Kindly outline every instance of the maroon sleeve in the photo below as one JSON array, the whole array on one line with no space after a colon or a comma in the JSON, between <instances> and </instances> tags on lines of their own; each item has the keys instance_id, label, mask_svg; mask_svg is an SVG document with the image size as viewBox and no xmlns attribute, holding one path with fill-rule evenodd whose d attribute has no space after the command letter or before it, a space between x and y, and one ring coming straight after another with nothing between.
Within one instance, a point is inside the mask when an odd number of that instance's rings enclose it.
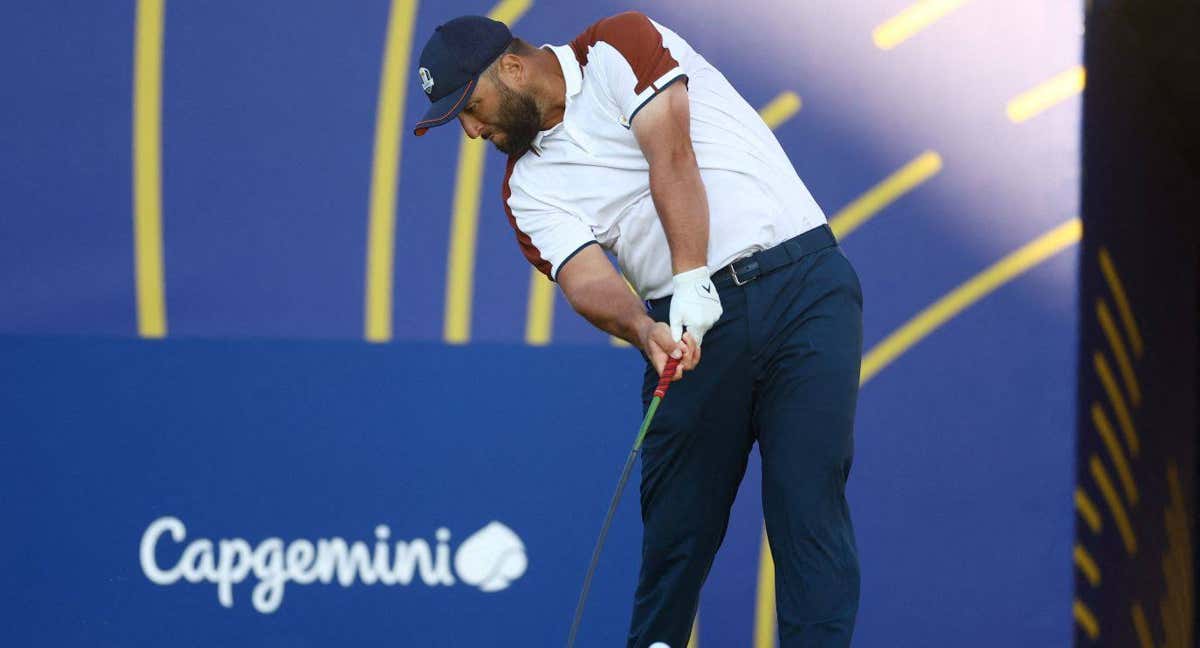
<instances>
[{"instance_id":1,"label":"maroon sleeve","mask_svg":"<svg viewBox=\"0 0 1200 648\"><path fill-rule=\"evenodd\" d=\"M622 54L634 72L635 84L630 90L634 95L639 95L665 74L680 66L663 43L662 35L646 16L640 12L630 11L601 20L590 26L570 43L580 66L587 66L589 49L599 42L605 42Z\"/></svg>"},{"instance_id":2,"label":"maroon sleeve","mask_svg":"<svg viewBox=\"0 0 1200 648\"><path fill-rule=\"evenodd\" d=\"M518 227L515 217L509 203L512 193L510 182L513 171L521 155L509 156L502 188L502 197L508 220L516 236L518 245L522 253L531 265L549 278L553 280L551 273L552 265L549 261L543 258L540 251L532 242L532 238Z\"/></svg>"}]
</instances>

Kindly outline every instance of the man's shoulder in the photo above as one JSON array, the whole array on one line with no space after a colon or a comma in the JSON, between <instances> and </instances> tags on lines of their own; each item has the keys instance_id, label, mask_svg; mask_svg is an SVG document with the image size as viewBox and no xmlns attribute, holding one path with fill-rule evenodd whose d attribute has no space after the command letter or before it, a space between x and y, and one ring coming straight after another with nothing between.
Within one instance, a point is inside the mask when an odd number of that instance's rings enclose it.
<instances>
[{"instance_id":1,"label":"man's shoulder","mask_svg":"<svg viewBox=\"0 0 1200 648\"><path fill-rule=\"evenodd\" d=\"M570 45L581 65L587 65L590 48L601 42L605 42L627 55L632 52L644 47L661 37L658 30L648 16L638 11L627 11L601 19L590 25L571 41Z\"/></svg>"},{"instance_id":2,"label":"man's shoulder","mask_svg":"<svg viewBox=\"0 0 1200 648\"><path fill-rule=\"evenodd\" d=\"M583 30L576 39L591 38L597 38L602 39L607 36L619 35L624 32L643 30L648 27L653 28L653 23L646 14L635 10L630 10L599 19Z\"/></svg>"}]
</instances>

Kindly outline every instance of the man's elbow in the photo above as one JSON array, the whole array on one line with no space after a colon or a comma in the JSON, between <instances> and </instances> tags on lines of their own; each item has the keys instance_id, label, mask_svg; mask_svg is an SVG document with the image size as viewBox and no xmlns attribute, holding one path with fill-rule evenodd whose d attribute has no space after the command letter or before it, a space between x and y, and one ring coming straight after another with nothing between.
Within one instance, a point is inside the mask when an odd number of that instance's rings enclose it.
<instances>
[{"instance_id":1,"label":"man's elbow","mask_svg":"<svg viewBox=\"0 0 1200 648\"><path fill-rule=\"evenodd\" d=\"M665 157L665 162L674 168L679 169L692 169L698 166L697 161L692 143L689 138L681 138L676 144L672 146Z\"/></svg>"},{"instance_id":2,"label":"man's elbow","mask_svg":"<svg viewBox=\"0 0 1200 648\"><path fill-rule=\"evenodd\" d=\"M698 163L693 149L689 141L664 151L650 164L650 183L652 191L660 185L670 185L698 177Z\"/></svg>"},{"instance_id":3,"label":"man's elbow","mask_svg":"<svg viewBox=\"0 0 1200 648\"><path fill-rule=\"evenodd\" d=\"M657 168L667 170L696 166L696 157L694 147L690 135L687 131L672 124L666 124L654 142L653 150L646 155L651 171Z\"/></svg>"}]
</instances>

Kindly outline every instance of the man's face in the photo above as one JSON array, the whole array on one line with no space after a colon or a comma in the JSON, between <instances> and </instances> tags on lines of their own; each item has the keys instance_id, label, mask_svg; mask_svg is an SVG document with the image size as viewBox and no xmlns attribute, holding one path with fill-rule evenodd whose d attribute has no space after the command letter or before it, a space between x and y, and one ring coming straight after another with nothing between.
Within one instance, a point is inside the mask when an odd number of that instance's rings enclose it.
<instances>
[{"instance_id":1,"label":"man's face","mask_svg":"<svg viewBox=\"0 0 1200 648\"><path fill-rule=\"evenodd\" d=\"M467 106L459 114L458 118L466 134L472 138L481 137L490 141L500 151L508 155L520 154L529 149L535 137L541 129L542 115L531 95L511 88L497 76L485 74L480 77L479 82Z\"/></svg>"}]
</instances>

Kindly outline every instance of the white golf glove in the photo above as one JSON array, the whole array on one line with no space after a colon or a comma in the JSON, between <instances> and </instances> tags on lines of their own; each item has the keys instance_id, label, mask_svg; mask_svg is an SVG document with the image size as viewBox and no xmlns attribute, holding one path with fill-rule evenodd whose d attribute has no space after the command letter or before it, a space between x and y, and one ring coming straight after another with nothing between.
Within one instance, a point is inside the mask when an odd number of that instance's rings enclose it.
<instances>
[{"instance_id":1,"label":"white golf glove","mask_svg":"<svg viewBox=\"0 0 1200 648\"><path fill-rule=\"evenodd\" d=\"M680 341L685 327L692 335L697 345L700 345L705 334L719 319L723 311L718 293L710 278L708 268L703 266L698 268L678 274L673 277L674 292L671 301L669 318L672 335L676 342Z\"/></svg>"}]
</instances>

